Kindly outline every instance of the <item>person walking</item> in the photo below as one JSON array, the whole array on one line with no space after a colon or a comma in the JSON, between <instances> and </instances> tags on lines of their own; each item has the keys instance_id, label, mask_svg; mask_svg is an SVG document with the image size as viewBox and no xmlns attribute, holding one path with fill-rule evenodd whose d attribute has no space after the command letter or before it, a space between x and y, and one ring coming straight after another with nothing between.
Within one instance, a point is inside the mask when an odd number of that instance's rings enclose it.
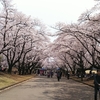
<instances>
[{"instance_id":1,"label":"person walking","mask_svg":"<svg viewBox=\"0 0 100 100\"><path fill-rule=\"evenodd\" d=\"M60 81L61 77L61 71L59 69L57 72L57 80Z\"/></svg>"},{"instance_id":2,"label":"person walking","mask_svg":"<svg viewBox=\"0 0 100 100\"><path fill-rule=\"evenodd\" d=\"M70 75L68 72L67 77L68 80L70 76Z\"/></svg>"},{"instance_id":3,"label":"person walking","mask_svg":"<svg viewBox=\"0 0 100 100\"><path fill-rule=\"evenodd\" d=\"M97 95L99 90L100 84L100 68L97 72L97 74L94 74L94 100L97 100Z\"/></svg>"},{"instance_id":4,"label":"person walking","mask_svg":"<svg viewBox=\"0 0 100 100\"><path fill-rule=\"evenodd\" d=\"M47 71L47 77L50 78L50 71Z\"/></svg>"},{"instance_id":5,"label":"person walking","mask_svg":"<svg viewBox=\"0 0 100 100\"><path fill-rule=\"evenodd\" d=\"M51 69L50 74L51 79L53 76L53 71Z\"/></svg>"},{"instance_id":6,"label":"person walking","mask_svg":"<svg viewBox=\"0 0 100 100\"><path fill-rule=\"evenodd\" d=\"M60 80L62 76L62 71L60 71Z\"/></svg>"}]
</instances>

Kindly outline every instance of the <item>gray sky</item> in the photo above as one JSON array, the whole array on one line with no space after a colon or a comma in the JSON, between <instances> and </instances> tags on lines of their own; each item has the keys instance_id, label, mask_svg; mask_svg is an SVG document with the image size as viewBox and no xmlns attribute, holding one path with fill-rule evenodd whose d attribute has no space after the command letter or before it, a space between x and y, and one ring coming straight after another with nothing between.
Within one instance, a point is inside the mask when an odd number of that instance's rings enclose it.
<instances>
[{"instance_id":1,"label":"gray sky","mask_svg":"<svg viewBox=\"0 0 100 100\"><path fill-rule=\"evenodd\" d=\"M27 15L31 15L31 17L40 19L43 23L49 26L53 26L58 22L70 23L74 23L77 22L78 18L81 14L82 13L87 10L93 7L96 3L94 0L12 0L15 5L15 6L18 10L19 11L20 11Z\"/></svg>"},{"instance_id":2,"label":"gray sky","mask_svg":"<svg viewBox=\"0 0 100 100\"><path fill-rule=\"evenodd\" d=\"M18 10L21 11L27 15L31 15L33 17L38 18L44 22L45 24L52 25L56 23L57 22L64 22L68 23L72 22L76 22L81 13L87 10L88 9L89 9L95 5L95 1L93 0L13 0L13 2Z\"/></svg>"}]
</instances>

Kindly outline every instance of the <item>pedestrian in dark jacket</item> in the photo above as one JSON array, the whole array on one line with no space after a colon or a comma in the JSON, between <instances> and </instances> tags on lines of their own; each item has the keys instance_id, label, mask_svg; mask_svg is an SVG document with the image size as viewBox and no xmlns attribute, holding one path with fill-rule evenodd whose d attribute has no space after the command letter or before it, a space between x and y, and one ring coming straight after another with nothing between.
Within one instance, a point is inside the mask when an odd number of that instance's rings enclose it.
<instances>
[{"instance_id":1,"label":"pedestrian in dark jacket","mask_svg":"<svg viewBox=\"0 0 100 100\"><path fill-rule=\"evenodd\" d=\"M67 77L68 80L70 76L70 75L68 72Z\"/></svg>"},{"instance_id":2,"label":"pedestrian in dark jacket","mask_svg":"<svg viewBox=\"0 0 100 100\"><path fill-rule=\"evenodd\" d=\"M51 70L50 72L50 76L52 79L53 75L53 72Z\"/></svg>"},{"instance_id":3,"label":"pedestrian in dark jacket","mask_svg":"<svg viewBox=\"0 0 100 100\"><path fill-rule=\"evenodd\" d=\"M61 71L59 69L57 72L57 80L60 81L61 77Z\"/></svg>"},{"instance_id":4,"label":"pedestrian in dark jacket","mask_svg":"<svg viewBox=\"0 0 100 100\"><path fill-rule=\"evenodd\" d=\"M98 70L96 75L95 73L94 76L94 100L97 100L97 95L99 90L100 84L100 70Z\"/></svg>"}]
</instances>

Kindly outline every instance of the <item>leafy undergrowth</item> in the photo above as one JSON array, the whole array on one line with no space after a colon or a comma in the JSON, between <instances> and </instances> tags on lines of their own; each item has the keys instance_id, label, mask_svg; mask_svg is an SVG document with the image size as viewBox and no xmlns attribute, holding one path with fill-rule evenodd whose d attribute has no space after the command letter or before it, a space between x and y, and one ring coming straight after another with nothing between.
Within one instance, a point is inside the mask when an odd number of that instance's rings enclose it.
<instances>
[{"instance_id":1,"label":"leafy undergrowth","mask_svg":"<svg viewBox=\"0 0 100 100\"><path fill-rule=\"evenodd\" d=\"M23 81L34 77L36 75L31 74L33 75L21 75L13 74L9 75L11 74L1 73L0 71L0 89L4 88L11 85L18 83Z\"/></svg>"}]
</instances>

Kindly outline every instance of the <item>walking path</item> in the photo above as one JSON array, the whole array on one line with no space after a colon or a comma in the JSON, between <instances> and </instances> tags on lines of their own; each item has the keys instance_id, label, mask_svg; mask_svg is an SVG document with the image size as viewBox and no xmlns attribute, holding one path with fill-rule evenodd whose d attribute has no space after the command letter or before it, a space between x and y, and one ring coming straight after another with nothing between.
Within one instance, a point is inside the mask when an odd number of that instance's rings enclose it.
<instances>
[{"instance_id":1,"label":"walking path","mask_svg":"<svg viewBox=\"0 0 100 100\"><path fill-rule=\"evenodd\" d=\"M18 86L8 89L5 89L7 90L1 92L0 95L0 100L93 100L93 96L94 92L93 91L93 87L91 87L87 85L71 80L72 79L67 80L66 78L62 78L59 83L56 78L57 77L49 78L45 77L47 76L39 76L37 77L24 82L23 83L18 85Z\"/></svg>"}]
</instances>

